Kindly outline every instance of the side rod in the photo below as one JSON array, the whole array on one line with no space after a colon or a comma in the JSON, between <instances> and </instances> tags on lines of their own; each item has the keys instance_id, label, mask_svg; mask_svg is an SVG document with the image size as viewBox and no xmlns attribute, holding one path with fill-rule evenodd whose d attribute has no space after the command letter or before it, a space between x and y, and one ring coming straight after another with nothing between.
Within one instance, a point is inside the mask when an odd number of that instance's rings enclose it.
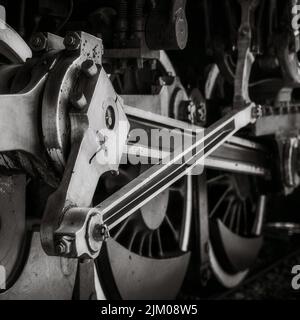
<instances>
[{"instance_id":1,"label":"side rod","mask_svg":"<svg viewBox=\"0 0 300 320\"><path fill-rule=\"evenodd\" d=\"M257 107L252 103L246 107L235 111L221 119L210 127L204 130L204 134L193 142L191 146L181 152L176 152L171 156L171 160L166 163L162 160L135 179L94 208L102 215L104 225L110 230L127 218L152 199L184 176L192 171L195 166L200 164L214 151L222 145L225 141L239 130L251 123L255 122L256 119L254 115Z\"/></svg>"}]
</instances>

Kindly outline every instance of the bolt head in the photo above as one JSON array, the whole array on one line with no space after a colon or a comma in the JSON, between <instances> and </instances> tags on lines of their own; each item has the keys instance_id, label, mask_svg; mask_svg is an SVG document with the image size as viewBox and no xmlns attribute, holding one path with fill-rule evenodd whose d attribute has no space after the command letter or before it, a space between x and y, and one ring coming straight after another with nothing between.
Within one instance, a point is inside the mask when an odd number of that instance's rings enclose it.
<instances>
[{"instance_id":1,"label":"bolt head","mask_svg":"<svg viewBox=\"0 0 300 320\"><path fill-rule=\"evenodd\" d=\"M39 33L34 34L30 40L29 44L32 50L35 51L41 51L46 49L47 47L47 39L43 33L39 32Z\"/></svg>"},{"instance_id":2,"label":"bolt head","mask_svg":"<svg viewBox=\"0 0 300 320\"><path fill-rule=\"evenodd\" d=\"M252 116L254 119L258 119L262 117L263 113L261 105L255 105L257 106L253 107L252 112Z\"/></svg>"},{"instance_id":3,"label":"bolt head","mask_svg":"<svg viewBox=\"0 0 300 320\"><path fill-rule=\"evenodd\" d=\"M107 239L109 235L109 233L107 227L104 225L96 224L93 229L92 234L93 239L97 242L101 242Z\"/></svg>"},{"instance_id":4,"label":"bolt head","mask_svg":"<svg viewBox=\"0 0 300 320\"><path fill-rule=\"evenodd\" d=\"M63 236L60 240L57 246L56 245L56 250L59 255L66 255L70 253L71 251L72 242L72 238L68 236Z\"/></svg>"},{"instance_id":5,"label":"bolt head","mask_svg":"<svg viewBox=\"0 0 300 320\"><path fill-rule=\"evenodd\" d=\"M66 252L66 248L64 244L64 242L63 244L62 242L58 244L56 248L58 254L64 254Z\"/></svg>"},{"instance_id":6,"label":"bolt head","mask_svg":"<svg viewBox=\"0 0 300 320\"><path fill-rule=\"evenodd\" d=\"M79 34L75 32L69 32L64 39L64 44L67 50L74 51L79 49L81 44L81 38Z\"/></svg>"}]
</instances>

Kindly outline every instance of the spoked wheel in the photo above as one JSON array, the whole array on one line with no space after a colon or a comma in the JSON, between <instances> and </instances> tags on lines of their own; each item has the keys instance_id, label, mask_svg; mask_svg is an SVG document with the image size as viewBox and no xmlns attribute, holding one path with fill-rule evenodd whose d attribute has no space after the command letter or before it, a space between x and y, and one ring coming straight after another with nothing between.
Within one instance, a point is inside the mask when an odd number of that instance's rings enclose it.
<instances>
[{"instance_id":1,"label":"spoked wheel","mask_svg":"<svg viewBox=\"0 0 300 320\"><path fill-rule=\"evenodd\" d=\"M188 247L192 209L191 204L191 178L187 176L162 193L112 230L110 239L104 244L102 252L96 262L101 285L107 298L136 299L172 299L176 297L184 280L190 258ZM138 176L142 172L148 169L149 165L127 165L121 166L119 176L115 177L111 176L105 177L100 181L98 194L105 198L119 189ZM176 83L172 80L175 84L162 88L161 94L167 95L170 102L171 108L165 103L158 109L158 104L154 102L151 111L166 115L173 111L175 104L180 103L179 98L181 92L184 96L184 89L176 87ZM175 76L175 72L172 68L171 64L166 55L162 52L157 71L161 73L161 77L171 74ZM126 82L120 87L129 87ZM99 203L101 199L97 199L96 203ZM133 89L131 87L130 95ZM145 81L144 77L141 82Z\"/></svg>"},{"instance_id":2,"label":"spoked wheel","mask_svg":"<svg viewBox=\"0 0 300 320\"><path fill-rule=\"evenodd\" d=\"M264 210L264 204L257 190L255 180L245 175L220 172L209 172L207 181L210 229L210 239L211 243L209 255L212 269L217 279L226 287L233 287L237 285L244 279L247 274L249 269L257 257L262 244L262 239L259 233L259 222L261 210Z\"/></svg>"},{"instance_id":3,"label":"spoked wheel","mask_svg":"<svg viewBox=\"0 0 300 320\"><path fill-rule=\"evenodd\" d=\"M243 281L256 258L260 250L262 243L261 231L263 214L265 209L265 196L261 196L258 188L258 184L256 179L247 175L209 170L207 173L207 189L209 214L210 242L209 257L212 270L218 281L224 286L229 288L234 287ZM224 77L217 66L213 65L210 69L206 83L205 96L208 101L218 99L219 92L223 92L221 96L221 106L224 99L224 85L223 81ZM217 108L217 112L221 113L223 111Z\"/></svg>"},{"instance_id":4,"label":"spoked wheel","mask_svg":"<svg viewBox=\"0 0 300 320\"><path fill-rule=\"evenodd\" d=\"M162 193L113 230L110 234L112 238L105 243L104 249L97 262L100 280L107 297L127 299L168 299L175 298L181 286L184 279L190 255L187 251L187 243L189 236L191 213L190 203L186 199L186 195L191 194L190 178L186 178ZM109 195L120 187L123 183L127 183L138 175L144 168L127 167L121 169L119 177L104 179L102 183Z\"/></svg>"}]
</instances>

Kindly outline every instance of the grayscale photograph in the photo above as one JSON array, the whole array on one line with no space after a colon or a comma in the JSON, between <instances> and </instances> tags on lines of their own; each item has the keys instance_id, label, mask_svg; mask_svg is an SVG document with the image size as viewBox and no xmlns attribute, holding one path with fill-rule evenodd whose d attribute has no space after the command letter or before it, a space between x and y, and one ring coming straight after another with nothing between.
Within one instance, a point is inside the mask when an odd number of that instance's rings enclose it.
<instances>
[{"instance_id":1,"label":"grayscale photograph","mask_svg":"<svg viewBox=\"0 0 300 320\"><path fill-rule=\"evenodd\" d=\"M151 318L158 316L199 316L206 301L230 300L237 304L247 300L300 300L300 0L0 0L0 300L97 300L97 320L109 315L131 318L141 315ZM121 304L116 300L135 301Z\"/></svg>"}]
</instances>

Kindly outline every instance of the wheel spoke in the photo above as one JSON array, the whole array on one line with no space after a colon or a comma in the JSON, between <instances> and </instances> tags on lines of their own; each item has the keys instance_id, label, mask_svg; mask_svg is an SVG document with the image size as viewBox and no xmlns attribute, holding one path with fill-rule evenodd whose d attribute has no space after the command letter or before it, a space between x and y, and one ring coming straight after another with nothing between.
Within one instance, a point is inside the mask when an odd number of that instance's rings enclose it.
<instances>
[{"instance_id":1,"label":"wheel spoke","mask_svg":"<svg viewBox=\"0 0 300 320\"><path fill-rule=\"evenodd\" d=\"M207 180L207 184L210 184L218 182L220 180L227 178L227 175L223 174L225 175L220 175Z\"/></svg>"},{"instance_id":2,"label":"wheel spoke","mask_svg":"<svg viewBox=\"0 0 300 320\"><path fill-rule=\"evenodd\" d=\"M209 216L212 217L220 205L231 190L232 189L231 186L229 186L222 195L215 206L214 207Z\"/></svg>"},{"instance_id":3,"label":"wheel spoke","mask_svg":"<svg viewBox=\"0 0 300 320\"><path fill-rule=\"evenodd\" d=\"M136 228L135 228L131 236L130 241L128 246L128 250L132 251L132 247L135 239L138 233L138 229Z\"/></svg>"},{"instance_id":4,"label":"wheel spoke","mask_svg":"<svg viewBox=\"0 0 300 320\"><path fill-rule=\"evenodd\" d=\"M223 220L224 225L230 213L232 206L233 202L234 202L233 198L231 198L228 203L227 208L225 212L225 213Z\"/></svg>"},{"instance_id":5,"label":"wheel spoke","mask_svg":"<svg viewBox=\"0 0 300 320\"><path fill-rule=\"evenodd\" d=\"M146 237L148 236L146 235L148 234L144 233L143 232L142 237L140 241L139 249L138 253L139 251L139 255L143 255L143 249Z\"/></svg>"},{"instance_id":6,"label":"wheel spoke","mask_svg":"<svg viewBox=\"0 0 300 320\"><path fill-rule=\"evenodd\" d=\"M233 208L231 217L229 226L230 230L233 230L233 228L235 220L237 210L238 206L236 203Z\"/></svg>"},{"instance_id":7,"label":"wheel spoke","mask_svg":"<svg viewBox=\"0 0 300 320\"><path fill-rule=\"evenodd\" d=\"M167 223L167 224L172 232L173 235L175 240L178 241L179 239L179 234L177 230L176 230L169 217L166 214L165 220Z\"/></svg>"},{"instance_id":8,"label":"wheel spoke","mask_svg":"<svg viewBox=\"0 0 300 320\"><path fill-rule=\"evenodd\" d=\"M237 213L237 217L236 230L236 234L239 234L240 227L241 215L241 209L242 211L241 203L239 203L238 206Z\"/></svg>"},{"instance_id":9,"label":"wheel spoke","mask_svg":"<svg viewBox=\"0 0 300 320\"><path fill-rule=\"evenodd\" d=\"M126 219L117 232L114 236L114 239L117 240L126 227L129 221L129 219Z\"/></svg>"},{"instance_id":10,"label":"wheel spoke","mask_svg":"<svg viewBox=\"0 0 300 320\"><path fill-rule=\"evenodd\" d=\"M156 231L156 234L158 243L159 253L160 257L163 257L164 254L163 253L161 238L160 231L158 228Z\"/></svg>"},{"instance_id":11,"label":"wheel spoke","mask_svg":"<svg viewBox=\"0 0 300 320\"><path fill-rule=\"evenodd\" d=\"M148 239L148 256L151 257L152 257L152 241L153 233L150 233Z\"/></svg>"}]
</instances>

